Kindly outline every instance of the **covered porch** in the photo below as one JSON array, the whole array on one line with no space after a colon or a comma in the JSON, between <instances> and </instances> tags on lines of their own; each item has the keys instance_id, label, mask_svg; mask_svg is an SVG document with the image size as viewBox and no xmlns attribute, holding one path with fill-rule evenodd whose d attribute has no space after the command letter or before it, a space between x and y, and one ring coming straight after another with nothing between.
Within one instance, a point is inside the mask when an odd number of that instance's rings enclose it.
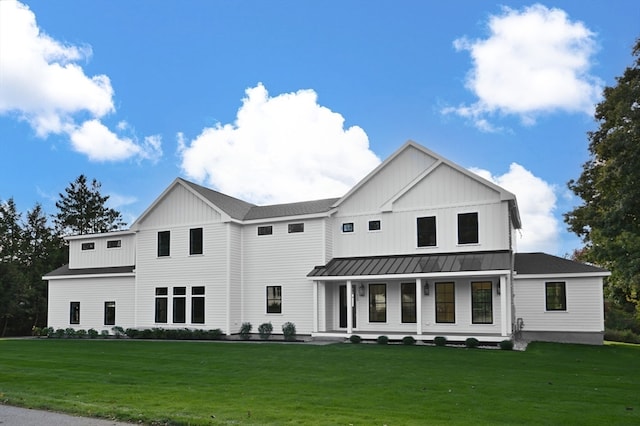
<instances>
[{"instance_id":1,"label":"covered porch","mask_svg":"<svg viewBox=\"0 0 640 426\"><path fill-rule=\"evenodd\" d=\"M313 282L313 337L344 338L356 334L364 338L375 339L382 334L393 340L398 340L410 335L417 340L432 340L437 336L444 336L449 341L463 341L470 336L484 342L497 342L509 338L512 333L511 302L511 251L494 251L493 252L344 258L335 258L325 265L314 268L308 276Z\"/></svg>"}]
</instances>

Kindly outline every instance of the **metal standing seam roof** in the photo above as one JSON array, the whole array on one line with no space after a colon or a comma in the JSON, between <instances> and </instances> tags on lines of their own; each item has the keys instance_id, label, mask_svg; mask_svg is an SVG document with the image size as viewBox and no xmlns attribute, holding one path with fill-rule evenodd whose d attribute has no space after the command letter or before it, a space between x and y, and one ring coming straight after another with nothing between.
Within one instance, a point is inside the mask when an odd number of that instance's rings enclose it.
<instances>
[{"instance_id":1,"label":"metal standing seam roof","mask_svg":"<svg viewBox=\"0 0 640 426\"><path fill-rule=\"evenodd\" d=\"M507 251L494 251L492 252L460 253L413 255L377 256L365 257L339 258L332 259L325 266L317 266L309 273L308 277L371 276L376 275L419 274L431 273L466 272L496 270L511 270L511 253Z\"/></svg>"},{"instance_id":2,"label":"metal standing seam roof","mask_svg":"<svg viewBox=\"0 0 640 426\"><path fill-rule=\"evenodd\" d=\"M134 272L135 266L108 267L92 268L70 269L68 264L60 267L46 274L43 278L66 276L89 275L121 274L132 273Z\"/></svg>"}]
</instances>

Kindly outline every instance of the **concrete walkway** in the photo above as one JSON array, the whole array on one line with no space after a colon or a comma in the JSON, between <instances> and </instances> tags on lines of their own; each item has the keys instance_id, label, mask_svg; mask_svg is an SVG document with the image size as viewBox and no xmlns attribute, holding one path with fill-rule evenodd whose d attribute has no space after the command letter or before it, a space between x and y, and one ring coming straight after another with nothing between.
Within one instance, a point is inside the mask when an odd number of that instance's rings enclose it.
<instances>
[{"instance_id":1,"label":"concrete walkway","mask_svg":"<svg viewBox=\"0 0 640 426\"><path fill-rule=\"evenodd\" d=\"M48 426L52 425L61 426L130 426L133 424L101 419L79 417L53 412L16 407L0 404L0 425L5 426Z\"/></svg>"}]
</instances>

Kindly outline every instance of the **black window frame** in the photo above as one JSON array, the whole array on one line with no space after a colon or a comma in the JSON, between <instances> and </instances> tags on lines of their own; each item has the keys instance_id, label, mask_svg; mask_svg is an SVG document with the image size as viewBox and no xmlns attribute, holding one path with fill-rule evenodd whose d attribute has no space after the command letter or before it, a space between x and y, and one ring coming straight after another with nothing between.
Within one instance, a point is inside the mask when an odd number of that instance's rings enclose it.
<instances>
[{"instance_id":1,"label":"black window frame","mask_svg":"<svg viewBox=\"0 0 640 426\"><path fill-rule=\"evenodd\" d=\"M155 301L155 323L167 323L168 319L168 287L156 287L155 292L156 296Z\"/></svg>"},{"instance_id":2,"label":"black window frame","mask_svg":"<svg viewBox=\"0 0 640 426\"><path fill-rule=\"evenodd\" d=\"M257 235L259 236L272 235L273 233L273 226L271 225L264 225L262 226L258 226L257 229Z\"/></svg>"},{"instance_id":3,"label":"black window frame","mask_svg":"<svg viewBox=\"0 0 640 426\"><path fill-rule=\"evenodd\" d=\"M567 311L567 306L566 281L550 281L545 283L545 307L546 311L555 312L562 312Z\"/></svg>"},{"instance_id":4,"label":"black window frame","mask_svg":"<svg viewBox=\"0 0 640 426\"><path fill-rule=\"evenodd\" d=\"M437 244L437 225L436 216L426 216L424 217L418 217L416 220L417 242L417 247L435 247Z\"/></svg>"},{"instance_id":5,"label":"black window frame","mask_svg":"<svg viewBox=\"0 0 640 426\"><path fill-rule=\"evenodd\" d=\"M369 323L387 323L387 300L386 283L369 283ZM382 296L378 298L375 296Z\"/></svg>"},{"instance_id":6,"label":"black window frame","mask_svg":"<svg viewBox=\"0 0 640 426\"><path fill-rule=\"evenodd\" d=\"M191 228L189 231L189 255L203 255L203 230L202 226L197 228Z\"/></svg>"},{"instance_id":7,"label":"black window frame","mask_svg":"<svg viewBox=\"0 0 640 426\"><path fill-rule=\"evenodd\" d=\"M493 281L475 281L471 283L471 295L472 317L472 324L493 324Z\"/></svg>"},{"instance_id":8,"label":"black window frame","mask_svg":"<svg viewBox=\"0 0 640 426\"><path fill-rule=\"evenodd\" d=\"M416 296L416 282L406 282L401 284L401 323L417 323Z\"/></svg>"},{"instance_id":9,"label":"black window frame","mask_svg":"<svg viewBox=\"0 0 640 426\"><path fill-rule=\"evenodd\" d=\"M95 249L95 242L86 242L81 244L81 249L82 251L93 250Z\"/></svg>"},{"instance_id":10,"label":"black window frame","mask_svg":"<svg viewBox=\"0 0 640 426\"><path fill-rule=\"evenodd\" d=\"M104 325L110 325L114 326L116 322L116 302L114 301L105 301L104 304Z\"/></svg>"},{"instance_id":11,"label":"black window frame","mask_svg":"<svg viewBox=\"0 0 640 426\"><path fill-rule=\"evenodd\" d=\"M170 231L158 231L157 236L157 257L170 257L170 245L171 235Z\"/></svg>"},{"instance_id":12,"label":"black window frame","mask_svg":"<svg viewBox=\"0 0 640 426\"><path fill-rule=\"evenodd\" d=\"M435 285L435 301L436 323L455 323L455 282L437 282Z\"/></svg>"},{"instance_id":13,"label":"black window frame","mask_svg":"<svg viewBox=\"0 0 640 426\"><path fill-rule=\"evenodd\" d=\"M108 249L117 248L121 248L122 242L122 240L118 239L116 240L107 240L107 247Z\"/></svg>"},{"instance_id":14,"label":"black window frame","mask_svg":"<svg viewBox=\"0 0 640 426\"><path fill-rule=\"evenodd\" d=\"M473 244L479 244L479 223L478 212L468 212L466 213L459 213L457 218L458 232L458 245Z\"/></svg>"},{"instance_id":15,"label":"black window frame","mask_svg":"<svg viewBox=\"0 0 640 426\"><path fill-rule=\"evenodd\" d=\"M289 234L294 233L303 233L304 231L304 224L303 222L301 223L292 223L288 224L288 232Z\"/></svg>"},{"instance_id":16,"label":"black window frame","mask_svg":"<svg viewBox=\"0 0 640 426\"><path fill-rule=\"evenodd\" d=\"M192 297L191 300L191 324L205 324L205 286L194 286L191 290Z\"/></svg>"},{"instance_id":17,"label":"black window frame","mask_svg":"<svg viewBox=\"0 0 640 426\"><path fill-rule=\"evenodd\" d=\"M342 232L345 233L353 233L354 231L354 223L352 222L348 222L346 223L342 223Z\"/></svg>"},{"instance_id":18,"label":"black window frame","mask_svg":"<svg viewBox=\"0 0 640 426\"><path fill-rule=\"evenodd\" d=\"M381 220L372 220L368 222L368 231L380 231L381 229Z\"/></svg>"},{"instance_id":19,"label":"black window frame","mask_svg":"<svg viewBox=\"0 0 640 426\"><path fill-rule=\"evenodd\" d=\"M69 323L72 324L80 324L80 302L78 301L71 301L70 304L70 310Z\"/></svg>"},{"instance_id":20,"label":"black window frame","mask_svg":"<svg viewBox=\"0 0 640 426\"><path fill-rule=\"evenodd\" d=\"M172 316L173 323L178 324L182 324L186 323L186 287L173 287L173 298L172 303L173 307Z\"/></svg>"},{"instance_id":21,"label":"black window frame","mask_svg":"<svg viewBox=\"0 0 640 426\"><path fill-rule=\"evenodd\" d=\"M271 314L282 314L282 286L277 286L266 286L266 313Z\"/></svg>"}]
</instances>

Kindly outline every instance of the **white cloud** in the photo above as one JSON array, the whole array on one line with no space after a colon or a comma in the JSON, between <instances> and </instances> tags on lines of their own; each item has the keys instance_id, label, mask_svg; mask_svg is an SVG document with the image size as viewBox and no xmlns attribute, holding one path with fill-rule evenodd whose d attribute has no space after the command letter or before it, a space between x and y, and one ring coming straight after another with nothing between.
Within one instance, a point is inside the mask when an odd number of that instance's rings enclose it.
<instances>
[{"instance_id":1,"label":"white cloud","mask_svg":"<svg viewBox=\"0 0 640 426\"><path fill-rule=\"evenodd\" d=\"M188 143L182 134L178 135L183 170L189 177L201 182L205 181L222 192L256 203L279 203L341 196L353 185L379 164L380 160L370 149L366 133L358 125L344 129L344 117L317 103L317 94L312 90L303 90L271 97L262 83L253 88L249 88L233 124L219 124L211 128L205 128L200 135Z\"/></svg>"},{"instance_id":2,"label":"white cloud","mask_svg":"<svg viewBox=\"0 0 640 426\"><path fill-rule=\"evenodd\" d=\"M469 50L474 65L467 76L466 87L478 97L477 103L444 108L442 113L459 115L472 121L482 131L494 131L498 129L487 121L487 117L497 115L515 115L526 125L533 125L540 114L558 111L592 114L602 92L602 80L589 74L590 60L595 51L594 34L582 22L570 20L563 10L536 4L520 11L505 7L502 14L490 17L488 26L491 35L485 39L471 40L464 38L456 39L453 46L458 50Z\"/></svg>"},{"instance_id":3,"label":"white cloud","mask_svg":"<svg viewBox=\"0 0 640 426\"><path fill-rule=\"evenodd\" d=\"M508 172L500 176L493 176L489 171L472 168L471 171L515 194L517 198L522 224L521 236L517 240L517 249L521 252L541 251L554 253L558 249L560 237L560 227L558 219L554 215L557 198L554 186L537 177L517 163L512 163Z\"/></svg>"},{"instance_id":4,"label":"white cloud","mask_svg":"<svg viewBox=\"0 0 640 426\"><path fill-rule=\"evenodd\" d=\"M137 145L135 140L117 137L113 132L110 141L115 152L109 152L104 132L101 140L94 142L82 138L77 132L87 132L89 127L96 129L100 126L108 130L99 120L115 111L113 99L114 93L109 77L105 75L87 76L76 62L89 59L92 53L90 46L74 46L60 42L47 35L38 27L35 14L25 5L13 0L0 0L0 74L2 81L0 85L0 115L11 115L28 122L38 136L45 137L51 134L63 134L72 138L73 146L93 160L105 161L126 159L134 155L144 158L151 156L144 145ZM76 116L88 114L92 119L80 125L76 123Z\"/></svg>"}]
</instances>

